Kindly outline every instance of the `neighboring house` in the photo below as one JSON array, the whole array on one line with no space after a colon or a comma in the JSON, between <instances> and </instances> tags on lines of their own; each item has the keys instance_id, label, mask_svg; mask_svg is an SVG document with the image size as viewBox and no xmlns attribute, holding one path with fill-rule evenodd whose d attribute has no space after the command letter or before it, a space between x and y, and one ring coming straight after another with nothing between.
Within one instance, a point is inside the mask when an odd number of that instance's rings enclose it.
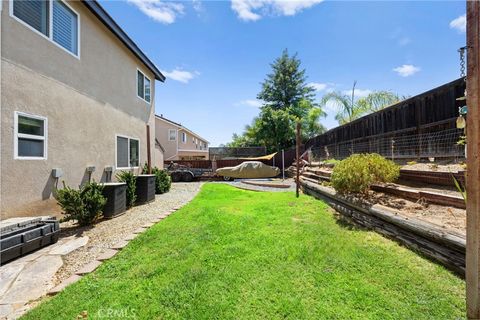
<instances>
[{"instance_id":1,"label":"neighboring house","mask_svg":"<svg viewBox=\"0 0 480 320\"><path fill-rule=\"evenodd\" d=\"M91 179L97 181L115 180L117 170L132 170L137 173L147 160L147 124L151 128L150 143L153 155L154 140L154 81L165 79L159 70L125 33L96 1L68 1L54 0L40 1L0 0L1 73L1 217L52 214L58 213L59 209L53 197L55 186L62 187L62 181L75 188Z\"/></svg>"},{"instance_id":2,"label":"neighboring house","mask_svg":"<svg viewBox=\"0 0 480 320\"><path fill-rule=\"evenodd\" d=\"M208 141L180 124L165 118L161 115L155 117L155 136L157 144L156 154L161 153L159 148L163 148L163 161L174 160L197 160L208 159ZM158 160L159 156L156 156L156 162L157 166L161 166L164 164Z\"/></svg>"}]
</instances>

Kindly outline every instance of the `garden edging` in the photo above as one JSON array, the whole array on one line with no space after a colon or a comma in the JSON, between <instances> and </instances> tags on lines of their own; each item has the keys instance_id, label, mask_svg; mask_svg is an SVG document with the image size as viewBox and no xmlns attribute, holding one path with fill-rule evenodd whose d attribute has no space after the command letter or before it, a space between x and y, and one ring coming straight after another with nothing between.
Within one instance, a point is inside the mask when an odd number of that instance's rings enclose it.
<instances>
[{"instance_id":1,"label":"garden edging","mask_svg":"<svg viewBox=\"0 0 480 320\"><path fill-rule=\"evenodd\" d=\"M354 223L361 226L375 231L404 245L409 248L420 252L425 256L438 262L463 277L465 273L465 252L466 240L464 235L443 229L443 228L434 224L413 218L407 218L381 205L375 205L368 207L362 207L347 200L340 196L332 189L307 181L301 177L300 184L305 193L325 201L345 218Z\"/></svg>"}]
</instances>

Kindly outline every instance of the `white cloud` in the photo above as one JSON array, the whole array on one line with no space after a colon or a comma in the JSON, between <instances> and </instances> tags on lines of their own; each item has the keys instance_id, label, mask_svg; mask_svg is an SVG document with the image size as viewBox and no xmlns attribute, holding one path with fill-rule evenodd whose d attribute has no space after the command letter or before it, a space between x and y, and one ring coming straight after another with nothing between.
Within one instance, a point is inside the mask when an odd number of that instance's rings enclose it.
<instances>
[{"instance_id":1,"label":"white cloud","mask_svg":"<svg viewBox=\"0 0 480 320\"><path fill-rule=\"evenodd\" d=\"M320 83L312 82L307 85L311 87L312 87L317 91L324 91L326 88L327 90L328 84L324 83Z\"/></svg>"},{"instance_id":2,"label":"white cloud","mask_svg":"<svg viewBox=\"0 0 480 320\"><path fill-rule=\"evenodd\" d=\"M354 94L355 98L360 98L368 96L372 91L368 89L357 89L356 87ZM350 96L352 95L352 89L348 90L345 90L341 92L344 94Z\"/></svg>"},{"instance_id":3,"label":"white cloud","mask_svg":"<svg viewBox=\"0 0 480 320\"><path fill-rule=\"evenodd\" d=\"M464 14L451 21L449 25L451 27L449 28L455 29L459 32L464 33L466 32L466 14Z\"/></svg>"},{"instance_id":4,"label":"white cloud","mask_svg":"<svg viewBox=\"0 0 480 320\"><path fill-rule=\"evenodd\" d=\"M421 70L420 68L413 65L407 64L409 65L405 64L404 65L394 68L393 71L397 72L397 74L403 77L407 77L413 75Z\"/></svg>"},{"instance_id":5,"label":"white cloud","mask_svg":"<svg viewBox=\"0 0 480 320\"><path fill-rule=\"evenodd\" d=\"M180 68L176 68L170 72L166 71L161 71L166 77L166 78L170 79L184 83L188 83L191 80L200 75L200 73L196 71L192 72L187 71L179 69Z\"/></svg>"},{"instance_id":6,"label":"white cloud","mask_svg":"<svg viewBox=\"0 0 480 320\"><path fill-rule=\"evenodd\" d=\"M126 0L130 3L134 5L138 8L145 14L156 21L166 24L170 24L175 22L176 18L184 13L184 8L183 4L171 2L167 2L160 0Z\"/></svg>"},{"instance_id":7,"label":"white cloud","mask_svg":"<svg viewBox=\"0 0 480 320\"><path fill-rule=\"evenodd\" d=\"M247 106L254 107L258 108L262 106L262 101L255 99L246 99L248 100L244 100L237 103L234 105L241 106Z\"/></svg>"},{"instance_id":8,"label":"white cloud","mask_svg":"<svg viewBox=\"0 0 480 320\"><path fill-rule=\"evenodd\" d=\"M205 9L201 0L192 0L192 5L194 9L197 13L203 13Z\"/></svg>"},{"instance_id":9,"label":"white cloud","mask_svg":"<svg viewBox=\"0 0 480 320\"><path fill-rule=\"evenodd\" d=\"M231 9L237 13L238 18L245 21L256 21L267 15L292 16L323 1L324 0L231 0Z\"/></svg>"}]
</instances>

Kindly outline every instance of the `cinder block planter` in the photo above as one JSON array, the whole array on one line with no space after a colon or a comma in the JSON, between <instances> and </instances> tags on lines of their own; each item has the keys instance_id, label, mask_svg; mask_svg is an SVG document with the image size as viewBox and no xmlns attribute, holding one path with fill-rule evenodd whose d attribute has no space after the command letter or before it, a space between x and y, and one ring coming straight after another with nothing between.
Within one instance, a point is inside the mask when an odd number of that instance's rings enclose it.
<instances>
[{"instance_id":1,"label":"cinder block planter","mask_svg":"<svg viewBox=\"0 0 480 320\"><path fill-rule=\"evenodd\" d=\"M103 216L110 219L120 215L126 212L126 191L127 187L126 183L120 182L118 183L104 183L103 194L105 198L106 196L107 201L104 208L103 212Z\"/></svg>"},{"instance_id":2,"label":"cinder block planter","mask_svg":"<svg viewBox=\"0 0 480 320\"><path fill-rule=\"evenodd\" d=\"M144 174L136 176L136 204L142 204L150 202L155 200L155 175Z\"/></svg>"},{"instance_id":3,"label":"cinder block planter","mask_svg":"<svg viewBox=\"0 0 480 320\"><path fill-rule=\"evenodd\" d=\"M57 220L52 219L46 220L34 219L25 223L9 225L1 228L0 233L0 265L2 265L9 261L24 255L30 252L57 242L58 240L60 228Z\"/></svg>"}]
</instances>

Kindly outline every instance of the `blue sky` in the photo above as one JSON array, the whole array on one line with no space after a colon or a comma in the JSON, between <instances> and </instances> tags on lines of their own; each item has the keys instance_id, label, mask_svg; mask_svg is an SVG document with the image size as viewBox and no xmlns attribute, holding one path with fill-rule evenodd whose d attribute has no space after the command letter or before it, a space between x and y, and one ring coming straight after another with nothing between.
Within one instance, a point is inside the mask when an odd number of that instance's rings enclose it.
<instances>
[{"instance_id":1,"label":"blue sky","mask_svg":"<svg viewBox=\"0 0 480 320\"><path fill-rule=\"evenodd\" d=\"M159 0L129 0L125 1L101 1L103 6L167 77L166 83L156 82L156 113L181 123L210 141L212 146L228 142L234 132L240 133L259 111L256 96L260 89L260 84L270 70L270 63L286 48L292 53L297 53L307 71L308 79L317 89L318 98L330 90L349 91L355 79L359 93L364 94L376 90L390 90L401 95L414 95L455 79L459 77L459 60L457 49L465 44L465 1L385 2L299 0L301 1L257 0L208 1L199 0L174 2ZM334 110L329 105L327 118L320 121L328 128L335 127Z\"/></svg>"}]
</instances>

